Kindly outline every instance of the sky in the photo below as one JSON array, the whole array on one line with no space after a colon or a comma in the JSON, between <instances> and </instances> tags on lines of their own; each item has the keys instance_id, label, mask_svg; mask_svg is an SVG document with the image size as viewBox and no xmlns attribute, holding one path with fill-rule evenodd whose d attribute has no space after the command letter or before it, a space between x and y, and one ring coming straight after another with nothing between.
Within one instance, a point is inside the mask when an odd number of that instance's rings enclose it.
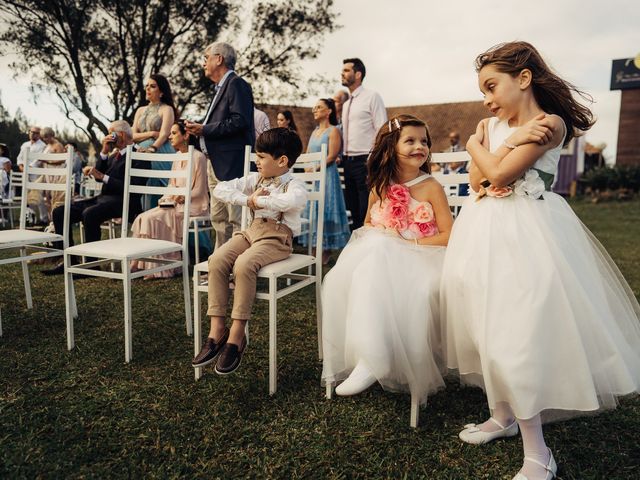
<instances>
[{"instance_id":1,"label":"sky","mask_svg":"<svg viewBox=\"0 0 640 480\"><path fill-rule=\"evenodd\" d=\"M640 52L640 2L633 0L537 0L533 2L506 0L479 1L385 0L335 0L335 11L339 13L338 23L343 27L326 37L320 57L303 64L310 74L322 74L334 79L337 89L343 58L358 56L367 66L365 86L380 93L387 107L482 100L472 62L477 55L497 43L514 40L525 40L535 45L557 73L591 95L595 102L591 107L599 120L585 137L592 144L606 143L605 156L611 162L615 156L621 91L609 91L612 59L635 57ZM19 106L27 117L38 121L42 125L70 126L53 99L43 96L35 105L28 90L29 78L13 79L7 67L8 58L0 58L0 89L3 104L13 113ZM316 100L312 98L302 104L311 106Z\"/></svg>"}]
</instances>

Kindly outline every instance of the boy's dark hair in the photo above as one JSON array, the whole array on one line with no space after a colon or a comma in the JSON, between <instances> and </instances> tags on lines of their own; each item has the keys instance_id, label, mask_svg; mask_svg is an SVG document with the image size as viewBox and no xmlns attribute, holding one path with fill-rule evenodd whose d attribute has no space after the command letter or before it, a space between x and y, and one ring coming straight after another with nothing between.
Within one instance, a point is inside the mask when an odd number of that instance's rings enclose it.
<instances>
[{"instance_id":1,"label":"boy's dark hair","mask_svg":"<svg viewBox=\"0 0 640 480\"><path fill-rule=\"evenodd\" d=\"M343 60L343 64L350 63L352 63L354 72L360 72L361 74L361 81L363 81L365 77L366 73L366 69L364 63L358 58L348 58Z\"/></svg>"},{"instance_id":2,"label":"boy's dark hair","mask_svg":"<svg viewBox=\"0 0 640 480\"><path fill-rule=\"evenodd\" d=\"M288 160L288 166L292 167L302 152L302 143L300 138L296 132L288 128L277 127L265 131L259 135L256 141L256 151L262 153L266 153L276 158L278 158L283 155L287 156Z\"/></svg>"}]
</instances>

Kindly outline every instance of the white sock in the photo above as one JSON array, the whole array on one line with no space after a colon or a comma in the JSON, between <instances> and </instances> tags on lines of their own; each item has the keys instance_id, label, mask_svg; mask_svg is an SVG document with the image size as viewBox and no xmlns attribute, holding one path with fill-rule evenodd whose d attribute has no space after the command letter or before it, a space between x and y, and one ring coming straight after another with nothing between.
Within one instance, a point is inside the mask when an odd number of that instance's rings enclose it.
<instances>
[{"instance_id":1,"label":"white sock","mask_svg":"<svg viewBox=\"0 0 640 480\"><path fill-rule=\"evenodd\" d=\"M544 440L540 417L541 416L537 415L529 420L518 419L518 422L522 438L525 457L536 460L542 464L547 465L550 459L550 452ZM544 468L536 463L525 460L521 471L529 480L546 479L547 472Z\"/></svg>"},{"instance_id":2,"label":"white sock","mask_svg":"<svg viewBox=\"0 0 640 480\"><path fill-rule=\"evenodd\" d=\"M504 402L497 402L491 417L505 428L513 423L514 419L513 413L508 403ZM484 432L494 432L501 429L494 421L488 420L478 426L479 429Z\"/></svg>"}]
</instances>

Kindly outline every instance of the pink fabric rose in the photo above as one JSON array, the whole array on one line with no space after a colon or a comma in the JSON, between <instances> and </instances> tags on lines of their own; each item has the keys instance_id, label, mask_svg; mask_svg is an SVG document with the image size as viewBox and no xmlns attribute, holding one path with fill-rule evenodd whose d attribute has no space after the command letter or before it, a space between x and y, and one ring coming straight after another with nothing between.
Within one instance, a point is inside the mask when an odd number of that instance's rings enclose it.
<instances>
[{"instance_id":1,"label":"pink fabric rose","mask_svg":"<svg viewBox=\"0 0 640 480\"><path fill-rule=\"evenodd\" d=\"M432 206L426 202L421 202L413 211L412 217L412 221L419 223L423 223L432 222L434 219L434 215Z\"/></svg>"},{"instance_id":2,"label":"pink fabric rose","mask_svg":"<svg viewBox=\"0 0 640 480\"><path fill-rule=\"evenodd\" d=\"M386 195L388 200L393 204L399 204L408 205L410 198L410 194L408 189L406 186L399 184L395 184L388 187Z\"/></svg>"},{"instance_id":3,"label":"pink fabric rose","mask_svg":"<svg viewBox=\"0 0 640 480\"><path fill-rule=\"evenodd\" d=\"M486 195L491 197L500 198L506 197L510 196L513 192L512 188L507 186L508 187L495 187L491 184L486 190Z\"/></svg>"},{"instance_id":4,"label":"pink fabric rose","mask_svg":"<svg viewBox=\"0 0 640 480\"><path fill-rule=\"evenodd\" d=\"M387 222L385 222L387 227L395 229L399 231L407 228L408 224L408 206L405 204L398 203L396 204L390 204L388 210Z\"/></svg>"},{"instance_id":5,"label":"pink fabric rose","mask_svg":"<svg viewBox=\"0 0 640 480\"><path fill-rule=\"evenodd\" d=\"M439 232L437 226L435 222L428 222L424 223L419 223L415 224L418 225L422 237L429 237L435 235Z\"/></svg>"}]
</instances>

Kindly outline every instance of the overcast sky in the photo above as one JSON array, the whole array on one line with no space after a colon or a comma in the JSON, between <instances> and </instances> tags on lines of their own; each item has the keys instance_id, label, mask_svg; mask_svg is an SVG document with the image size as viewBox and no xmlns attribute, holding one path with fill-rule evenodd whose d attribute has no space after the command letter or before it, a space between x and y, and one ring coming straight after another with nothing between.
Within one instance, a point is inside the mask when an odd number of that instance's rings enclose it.
<instances>
[{"instance_id":1,"label":"overcast sky","mask_svg":"<svg viewBox=\"0 0 640 480\"><path fill-rule=\"evenodd\" d=\"M366 86L379 92L388 106L395 106L481 100L472 63L477 54L497 43L516 39L529 41L535 45L553 68L562 76L593 96L596 103L591 107L599 120L586 137L588 141L595 144L606 142L605 156L612 158L615 153L621 92L609 90L612 59L633 57L640 52L640 3L636 0L539 0L527 2L510 0L490 1L366 0L335 0L335 9L341 14L338 21L343 27L327 37L320 57L305 64L308 70L335 78L337 87L343 57L359 56L367 66ZM19 105L28 118L37 119L42 126L49 123L64 125L64 118L52 100L42 98L37 107L31 101L26 77L19 82L12 80L4 59L0 59L0 87L3 103L12 114ZM308 106L316 99L309 99Z\"/></svg>"}]
</instances>

